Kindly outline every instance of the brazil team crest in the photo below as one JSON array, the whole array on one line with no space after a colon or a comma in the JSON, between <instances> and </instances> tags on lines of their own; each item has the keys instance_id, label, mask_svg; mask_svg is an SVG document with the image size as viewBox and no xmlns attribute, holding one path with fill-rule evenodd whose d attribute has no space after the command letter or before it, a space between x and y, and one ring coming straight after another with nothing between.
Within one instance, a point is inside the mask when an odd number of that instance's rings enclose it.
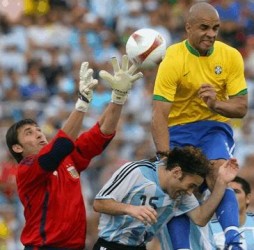
<instances>
[{"instance_id":1,"label":"brazil team crest","mask_svg":"<svg viewBox=\"0 0 254 250\"><path fill-rule=\"evenodd\" d=\"M220 75L222 72L222 67L220 66L215 66L214 71L216 75Z\"/></svg>"}]
</instances>

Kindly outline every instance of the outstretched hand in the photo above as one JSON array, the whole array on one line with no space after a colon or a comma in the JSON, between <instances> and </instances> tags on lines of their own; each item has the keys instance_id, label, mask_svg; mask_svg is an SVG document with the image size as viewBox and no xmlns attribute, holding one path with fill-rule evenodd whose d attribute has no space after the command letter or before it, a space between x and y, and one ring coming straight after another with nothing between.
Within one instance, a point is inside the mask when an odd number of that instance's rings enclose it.
<instances>
[{"instance_id":1,"label":"outstretched hand","mask_svg":"<svg viewBox=\"0 0 254 250\"><path fill-rule=\"evenodd\" d=\"M80 72L79 77L80 75L79 90L79 98L77 102L76 103L76 109L83 112L86 112L92 99L93 94L93 90L98 83L98 80L93 78L93 69L89 68L89 63L87 62L83 62L81 65Z\"/></svg>"},{"instance_id":2,"label":"outstretched hand","mask_svg":"<svg viewBox=\"0 0 254 250\"><path fill-rule=\"evenodd\" d=\"M219 178L226 183L228 183L232 181L236 176L238 174L239 168L237 160L234 158L230 158L232 159L227 160L224 164L220 166L219 170L218 175Z\"/></svg>"},{"instance_id":3,"label":"outstretched hand","mask_svg":"<svg viewBox=\"0 0 254 250\"><path fill-rule=\"evenodd\" d=\"M143 74L140 72L134 74L138 68L139 67L134 64L129 68L129 60L127 56L128 55L124 55L123 54L121 68L119 64L119 63L115 57L111 58L111 62L113 69L114 74L112 75L106 71L102 69L99 73L100 77L109 83L112 89L112 101L115 103L123 105L126 101L129 90L131 89L134 82L139 79L143 77Z\"/></svg>"}]
</instances>

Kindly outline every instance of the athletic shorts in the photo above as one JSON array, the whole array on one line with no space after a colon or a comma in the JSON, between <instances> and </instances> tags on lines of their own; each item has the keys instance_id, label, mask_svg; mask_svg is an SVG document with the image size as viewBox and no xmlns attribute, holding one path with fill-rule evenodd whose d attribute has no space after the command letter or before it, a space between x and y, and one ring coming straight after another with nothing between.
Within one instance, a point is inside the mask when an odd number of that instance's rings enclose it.
<instances>
[{"instance_id":1,"label":"athletic shorts","mask_svg":"<svg viewBox=\"0 0 254 250\"><path fill-rule=\"evenodd\" d=\"M146 246L145 245L141 246L129 246L120 244L113 242L109 242L103 239L104 238L99 238L95 244L93 248L93 250L146 250Z\"/></svg>"},{"instance_id":2,"label":"athletic shorts","mask_svg":"<svg viewBox=\"0 0 254 250\"><path fill-rule=\"evenodd\" d=\"M235 146L233 135L233 131L231 127L226 123L219 122L215 121L199 121L197 122L180 125L173 126L169 128L170 136L170 148L179 147L183 147L188 145L192 145L201 149L204 154L206 155L209 160L224 159L228 159L232 157Z\"/></svg>"}]
</instances>

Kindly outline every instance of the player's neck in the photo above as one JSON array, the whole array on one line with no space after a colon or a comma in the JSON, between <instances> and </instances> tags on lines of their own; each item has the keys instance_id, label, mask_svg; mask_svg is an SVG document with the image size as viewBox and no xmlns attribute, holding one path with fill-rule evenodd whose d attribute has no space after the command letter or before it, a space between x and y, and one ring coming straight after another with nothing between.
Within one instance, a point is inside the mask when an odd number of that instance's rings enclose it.
<instances>
[{"instance_id":1,"label":"player's neck","mask_svg":"<svg viewBox=\"0 0 254 250\"><path fill-rule=\"evenodd\" d=\"M245 224L247 216L246 213L246 211L243 211L239 213L239 218L240 224L239 222L240 226L243 226Z\"/></svg>"}]
</instances>

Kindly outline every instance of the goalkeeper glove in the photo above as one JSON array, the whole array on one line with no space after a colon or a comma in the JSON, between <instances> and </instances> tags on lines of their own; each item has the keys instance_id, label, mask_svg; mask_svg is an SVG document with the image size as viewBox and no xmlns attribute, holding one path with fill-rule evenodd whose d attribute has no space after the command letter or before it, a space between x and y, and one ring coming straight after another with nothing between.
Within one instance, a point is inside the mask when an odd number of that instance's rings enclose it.
<instances>
[{"instance_id":1,"label":"goalkeeper glove","mask_svg":"<svg viewBox=\"0 0 254 250\"><path fill-rule=\"evenodd\" d=\"M79 77L80 75L79 88L78 99L75 106L75 109L82 112L87 112L89 105L92 99L93 94L93 90L98 83L98 80L93 78L93 69L89 68L88 69L89 63L87 62L83 62L81 65L80 72Z\"/></svg>"},{"instance_id":2,"label":"goalkeeper glove","mask_svg":"<svg viewBox=\"0 0 254 250\"><path fill-rule=\"evenodd\" d=\"M128 93L132 86L135 81L143 77L143 74L140 72L134 74L138 67L134 64L129 68L128 69L129 64L129 60L127 56L128 55L123 55L122 60L122 67L120 67L119 63L115 57L111 58L111 62L113 67L114 75L112 75L106 71L102 70L99 73L100 77L109 83L112 89L112 93L111 100L114 103L118 104L123 105L127 99Z\"/></svg>"}]
</instances>

